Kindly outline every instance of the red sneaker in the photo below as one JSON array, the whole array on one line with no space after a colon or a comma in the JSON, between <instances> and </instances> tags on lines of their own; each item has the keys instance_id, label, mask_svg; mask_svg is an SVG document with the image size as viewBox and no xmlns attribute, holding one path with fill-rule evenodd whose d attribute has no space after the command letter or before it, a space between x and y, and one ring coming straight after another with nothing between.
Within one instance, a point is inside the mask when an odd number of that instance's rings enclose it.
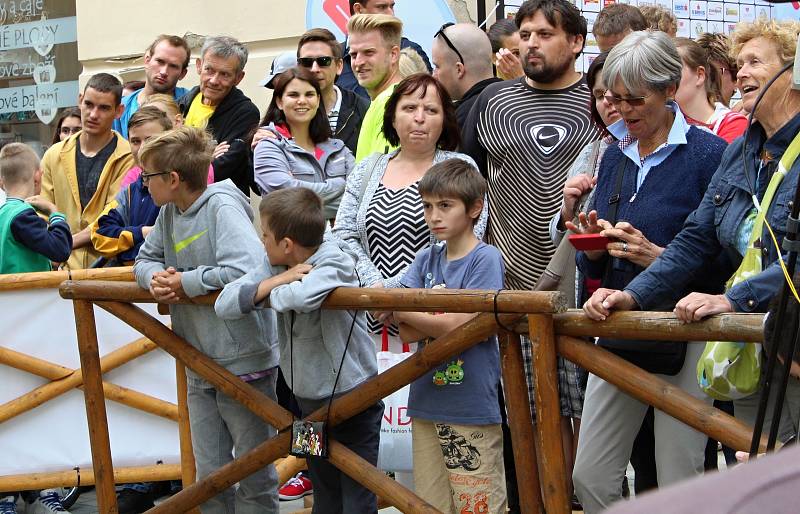
<instances>
[{"instance_id":1,"label":"red sneaker","mask_svg":"<svg viewBox=\"0 0 800 514\"><path fill-rule=\"evenodd\" d=\"M279 499L282 501L296 500L305 496L313 493L313 488L311 480L302 473L300 473L286 482L279 490Z\"/></svg>"}]
</instances>

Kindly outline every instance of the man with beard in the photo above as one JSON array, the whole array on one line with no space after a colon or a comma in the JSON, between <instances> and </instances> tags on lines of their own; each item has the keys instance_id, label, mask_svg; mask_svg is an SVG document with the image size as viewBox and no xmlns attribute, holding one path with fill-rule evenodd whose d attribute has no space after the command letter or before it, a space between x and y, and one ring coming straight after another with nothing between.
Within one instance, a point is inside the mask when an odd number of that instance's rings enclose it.
<instances>
[{"instance_id":1,"label":"man with beard","mask_svg":"<svg viewBox=\"0 0 800 514\"><path fill-rule=\"evenodd\" d=\"M128 123L132 115L138 110L140 105L152 94L159 93L172 95L177 102L186 92L185 88L176 87L177 82L186 76L191 55L191 51L186 41L182 37L161 34L146 50L144 59L145 79L144 87L123 98L122 102L124 109L122 116L114 122L113 129L119 133L126 139L128 138Z\"/></svg>"},{"instance_id":2,"label":"man with beard","mask_svg":"<svg viewBox=\"0 0 800 514\"><path fill-rule=\"evenodd\" d=\"M555 252L548 230L549 222L559 210L567 173L582 147L600 137L599 129L592 123L589 108L590 92L581 73L575 71L575 61L582 51L587 31L586 21L575 6L567 0L528 0L518 10L515 21L520 30L520 51L526 77L488 85L475 103L463 128L462 150L474 158L489 184L489 226L486 239L501 250L506 267L505 285L508 289L532 290ZM569 418L580 418L582 399L575 374L565 372L563 360L559 359L559 386L561 398L562 430L568 455L572 455L572 428ZM534 414L530 340L523 337L523 354L529 387L532 414ZM514 496L509 492L509 504Z\"/></svg>"}]
</instances>

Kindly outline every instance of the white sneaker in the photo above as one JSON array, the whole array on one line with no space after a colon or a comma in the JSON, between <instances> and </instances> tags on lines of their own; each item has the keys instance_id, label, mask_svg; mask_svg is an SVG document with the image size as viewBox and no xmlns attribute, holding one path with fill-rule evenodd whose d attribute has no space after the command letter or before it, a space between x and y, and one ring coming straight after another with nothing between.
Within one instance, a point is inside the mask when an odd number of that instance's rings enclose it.
<instances>
[{"instance_id":1,"label":"white sneaker","mask_svg":"<svg viewBox=\"0 0 800 514\"><path fill-rule=\"evenodd\" d=\"M57 490L53 489L47 489L40 491L39 496L32 505L32 514L70 514L63 506Z\"/></svg>"},{"instance_id":2,"label":"white sneaker","mask_svg":"<svg viewBox=\"0 0 800 514\"><path fill-rule=\"evenodd\" d=\"M0 514L17 514L16 503L16 498L10 495L5 497L0 498Z\"/></svg>"}]
</instances>

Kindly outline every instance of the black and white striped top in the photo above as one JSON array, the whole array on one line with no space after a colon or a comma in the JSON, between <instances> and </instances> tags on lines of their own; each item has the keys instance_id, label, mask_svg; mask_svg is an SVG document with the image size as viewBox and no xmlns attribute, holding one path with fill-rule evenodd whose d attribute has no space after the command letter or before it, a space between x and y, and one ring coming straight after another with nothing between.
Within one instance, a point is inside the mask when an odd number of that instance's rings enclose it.
<instances>
[{"instance_id":1,"label":"black and white striped top","mask_svg":"<svg viewBox=\"0 0 800 514\"><path fill-rule=\"evenodd\" d=\"M424 213L421 199L418 192L418 186L416 182L406 187L395 190L386 188L381 182L367 207L366 230L371 259L384 278L399 274L413 261L417 253L430 244L430 232L424 220ZM369 317L370 330L374 333L380 332L382 325ZM393 335L397 335L397 328L393 326L388 331Z\"/></svg>"},{"instance_id":2,"label":"black and white striped top","mask_svg":"<svg viewBox=\"0 0 800 514\"><path fill-rule=\"evenodd\" d=\"M591 121L589 108L590 92L584 79L562 90L541 90L530 87L523 78L490 85L483 92L473 107L464 130L464 150L474 158L487 177L489 185L489 227L486 240L501 249L506 267L506 286L512 289L532 289L555 251L549 232L549 222L560 208L565 180L572 163L585 145L599 138L600 133Z\"/></svg>"}]
</instances>

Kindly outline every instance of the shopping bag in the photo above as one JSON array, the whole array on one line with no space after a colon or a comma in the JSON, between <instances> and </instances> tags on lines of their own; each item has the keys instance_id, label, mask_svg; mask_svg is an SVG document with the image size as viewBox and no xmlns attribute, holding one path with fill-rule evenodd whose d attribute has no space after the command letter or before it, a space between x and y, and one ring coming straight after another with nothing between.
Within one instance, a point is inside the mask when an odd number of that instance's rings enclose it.
<instances>
[{"instance_id":1,"label":"shopping bag","mask_svg":"<svg viewBox=\"0 0 800 514\"><path fill-rule=\"evenodd\" d=\"M383 400L385 407L381 428L378 464L379 469L390 471L412 471L412 422L407 411L408 397L410 385L406 385ZM402 349L404 353L394 353L389 351L389 340L388 329L384 327L382 335L382 350L377 354L378 372L381 373L411 356L408 344L404 343Z\"/></svg>"}]
</instances>

